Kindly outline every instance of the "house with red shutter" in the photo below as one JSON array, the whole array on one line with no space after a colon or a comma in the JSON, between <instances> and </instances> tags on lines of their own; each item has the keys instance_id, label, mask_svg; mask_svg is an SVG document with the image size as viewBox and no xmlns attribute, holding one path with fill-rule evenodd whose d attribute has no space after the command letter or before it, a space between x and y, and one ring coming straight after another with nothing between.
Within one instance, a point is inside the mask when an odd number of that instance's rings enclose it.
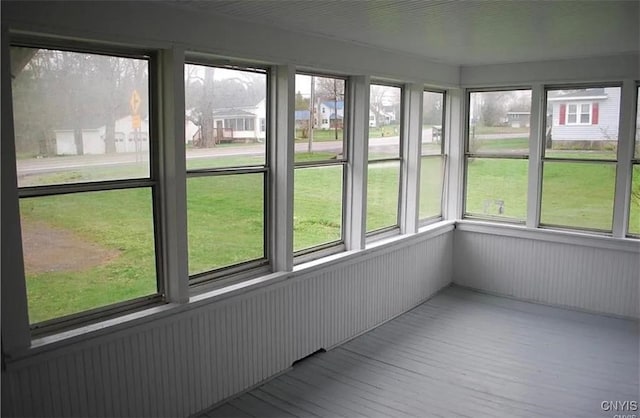
<instances>
[{"instance_id":1,"label":"house with red shutter","mask_svg":"<svg viewBox=\"0 0 640 418\"><path fill-rule=\"evenodd\" d=\"M582 147L586 142L595 145L594 141L603 144L609 141L617 141L619 119L620 87L604 87L571 91L569 90L553 91L549 92L548 100L549 104L548 108L553 110L547 117L547 126L551 128L551 138L554 144L569 146L573 143L578 146L578 140Z\"/></svg>"}]
</instances>

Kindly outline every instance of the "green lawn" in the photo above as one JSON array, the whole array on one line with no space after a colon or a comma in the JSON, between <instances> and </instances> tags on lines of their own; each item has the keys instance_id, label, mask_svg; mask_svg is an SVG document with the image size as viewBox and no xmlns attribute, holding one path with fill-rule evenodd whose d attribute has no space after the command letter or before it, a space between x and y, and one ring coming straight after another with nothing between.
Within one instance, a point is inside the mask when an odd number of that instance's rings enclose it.
<instances>
[{"instance_id":1,"label":"green lawn","mask_svg":"<svg viewBox=\"0 0 640 418\"><path fill-rule=\"evenodd\" d=\"M106 249L112 255L100 263L78 271L67 271L63 268L50 271L28 272L27 281L30 319L32 323L154 293L156 285L150 188L112 191L71 194L21 200L21 211L24 227L41 227L42 237L61 231L71 232L80 241ZM264 237L263 206L263 174L189 178L187 184L189 269L192 274L263 256ZM556 162L545 162L544 167L544 185L542 197L542 223L608 230L611 226L614 165ZM342 229L342 165L322 168L296 168L295 173L294 206L294 249L298 250L339 240ZM526 216L526 200L528 161L478 158L469 162L466 212L476 215L524 220ZM382 162L368 165L367 232L397 224L399 163ZM424 157L422 163L420 218L440 215L442 157ZM632 202L630 231L640 234L640 168L634 167L633 181L638 197ZM327 158L328 154L300 155L299 160L309 161ZM220 163L198 158L198 166L205 167ZM34 255L39 256L39 247L33 247ZM224 164L232 164L234 156Z\"/></svg>"}]
</instances>

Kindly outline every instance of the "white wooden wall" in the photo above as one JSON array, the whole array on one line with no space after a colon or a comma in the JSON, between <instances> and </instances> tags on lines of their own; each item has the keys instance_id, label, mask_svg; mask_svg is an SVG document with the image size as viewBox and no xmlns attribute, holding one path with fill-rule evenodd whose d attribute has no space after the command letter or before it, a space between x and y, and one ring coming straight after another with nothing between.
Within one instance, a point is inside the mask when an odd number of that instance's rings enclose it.
<instances>
[{"instance_id":1,"label":"white wooden wall","mask_svg":"<svg viewBox=\"0 0 640 418\"><path fill-rule=\"evenodd\" d=\"M453 283L493 293L541 303L566 307L592 312L628 317L640 318L640 243L632 240L620 240L572 235L548 231L531 231L525 236L517 236L518 232L506 232L499 227L483 228L459 224L456 230L454 241L455 248L453 274Z\"/></svg>"},{"instance_id":2,"label":"white wooden wall","mask_svg":"<svg viewBox=\"0 0 640 418\"><path fill-rule=\"evenodd\" d=\"M415 306L449 284L453 246L453 233L450 226L434 237L412 237L393 245L369 250L324 269L309 273L300 272L277 284L218 302L206 304L179 314L95 339L68 346L9 364L8 371L2 374L2 416L185 416L194 413L288 368L292 362L321 348L329 348L353 337Z\"/></svg>"}]
</instances>

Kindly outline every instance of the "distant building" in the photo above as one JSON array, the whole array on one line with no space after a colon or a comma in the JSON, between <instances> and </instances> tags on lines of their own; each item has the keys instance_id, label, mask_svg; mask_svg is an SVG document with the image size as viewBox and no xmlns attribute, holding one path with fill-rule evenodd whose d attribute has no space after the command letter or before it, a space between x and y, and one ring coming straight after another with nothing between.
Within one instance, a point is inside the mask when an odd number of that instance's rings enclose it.
<instances>
[{"instance_id":1,"label":"distant building","mask_svg":"<svg viewBox=\"0 0 640 418\"><path fill-rule=\"evenodd\" d=\"M106 154L106 144L105 140L106 130L106 125L96 127L82 128L82 148L81 153L77 148L75 138L75 134L73 129L60 129L54 130L56 146L55 147L57 155L98 154ZM149 150L149 123L148 118L142 118L140 122L140 129L137 131L133 129L132 115L118 119L115 123L115 152L120 153L147 151Z\"/></svg>"},{"instance_id":2,"label":"distant building","mask_svg":"<svg viewBox=\"0 0 640 418\"><path fill-rule=\"evenodd\" d=\"M337 101L324 101L319 104L319 122L317 127L321 129L332 129L336 127L336 122L338 128L342 128L344 124L344 101L339 100Z\"/></svg>"},{"instance_id":3,"label":"distant building","mask_svg":"<svg viewBox=\"0 0 640 418\"><path fill-rule=\"evenodd\" d=\"M506 122L508 126L515 128L526 127L530 127L530 111L511 111L506 113Z\"/></svg>"},{"instance_id":4,"label":"distant building","mask_svg":"<svg viewBox=\"0 0 640 418\"><path fill-rule=\"evenodd\" d=\"M198 127L189 140L195 145L203 147L210 146L223 142L262 142L266 137L266 110L265 99L262 99L257 102L243 104L239 103L235 106L231 107L215 107L213 111L213 123L212 130L214 137L204 142L201 136L201 129Z\"/></svg>"},{"instance_id":5,"label":"distant building","mask_svg":"<svg viewBox=\"0 0 640 418\"><path fill-rule=\"evenodd\" d=\"M548 102L551 109L552 141L617 141L620 101L620 88L615 88L604 88L586 89L565 94L554 91L550 92Z\"/></svg>"}]
</instances>

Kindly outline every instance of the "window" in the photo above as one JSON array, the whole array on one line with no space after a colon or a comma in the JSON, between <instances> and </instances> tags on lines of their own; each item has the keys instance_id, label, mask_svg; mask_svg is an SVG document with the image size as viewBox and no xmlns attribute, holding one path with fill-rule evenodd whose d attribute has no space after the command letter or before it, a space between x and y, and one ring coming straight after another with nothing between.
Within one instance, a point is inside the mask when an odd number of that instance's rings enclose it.
<instances>
[{"instance_id":1,"label":"window","mask_svg":"<svg viewBox=\"0 0 640 418\"><path fill-rule=\"evenodd\" d=\"M612 228L617 156L618 125L619 121L621 88L613 86L605 87L548 89L546 95L546 134L542 162L542 186L540 220L540 225L566 228L575 228L610 232Z\"/></svg>"},{"instance_id":2,"label":"window","mask_svg":"<svg viewBox=\"0 0 640 418\"><path fill-rule=\"evenodd\" d=\"M371 84L369 109L374 118L369 124L367 198L366 229L368 233L384 231L398 227L399 222L400 176L402 159L400 143L401 131L402 88L394 86L377 84Z\"/></svg>"},{"instance_id":3,"label":"window","mask_svg":"<svg viewBox=\"0 0 640 418\"><path fill-rule=\"evenodd\" d=\"M593 104L589 103L582 103L580 104L570 104L566 105L567 110L566 123L569 125L588 125L592 124L592 108ZM594 104L597 106L597 103Z\"/></svg>"},{"instance_id":4,"label":"window","mask_svg":"<svg viewBox=\"0 0 640 418\"><path fill-rule=\"evenodd\" d=\"M346 79L322 75L297 73L295 77L296 105L295 110L295 158L294 181L294 250L296 255L301 255L327 248L340 248L343 241L345 178L347 159L344 131ZM321 119L322 126L315 126L314 121L317 113L325 113L325 109L330 114L328 118Z\"/></svg>"},{"instance_id":5,"label":"window","mask_svg":"<svg viewBox=\"0 0 640 418\"><path fill-rule=\"evenodd\" d=\"M252 124L255 119L266 120L267 84L267 72L261 69L216 67L191 63L185 65L186 138L192 142L186 149L188 262L191 281L196 283L220 276L224 272L262 267L267 264L266 236L267 232L266 219L268 168L265 130L255 131Z\"/></svg>"},{"instance_id":6,"label":"window","mask_svg":"<svg viewBox=\"0 0 640 418\"><path fill-rule=\"evenodd\" d=\"M640 236L640 85L637 90L636 105L635 145L632 163L632 189L630 199L630 205L628 229L628 234L636 237Z\"/></svg>"},{"instance_id":7,"label":"window","mask_svg":"<svg viewBox=\"0 0 640 418\"><path fill-rule=\"evenodd\" d=\"M422 127L420 196L419 217L421 222L442 217L442 200L445 164L446 160L444 152L444 115L445 93L426 91L423 94L423 104Z\"/></svg>"},{"instance_id":8,"label":"window","mask_svg":"<svg viewBox=\"0 0 640 418\"><path fill-rule=\"evenodd\" d=\"M527 198L529 141L531 98L531 90L478 91L469 93L468 104L468 125L465 152L466 179L465 186L465 216L524 223L526 216Z\"/></svg>"},{"instance_id":9,"label":"window","mask_svg":"<svg viewBox=\"0 0 640 418\"><path fill-rule=\"evenodd\" d=\"M106 310L116 311L160 300L163 292L162 282L158 280L156 246L158 210L154 198L158 184L151 152L156 143L149 113L149 56L138 52L128 55L104 55L15 45L11 48L12 82L18 189L29 316L29 321L33 330L48 330L91 319L98 307L103 315Z\"/></svg>"}]
</instances>

